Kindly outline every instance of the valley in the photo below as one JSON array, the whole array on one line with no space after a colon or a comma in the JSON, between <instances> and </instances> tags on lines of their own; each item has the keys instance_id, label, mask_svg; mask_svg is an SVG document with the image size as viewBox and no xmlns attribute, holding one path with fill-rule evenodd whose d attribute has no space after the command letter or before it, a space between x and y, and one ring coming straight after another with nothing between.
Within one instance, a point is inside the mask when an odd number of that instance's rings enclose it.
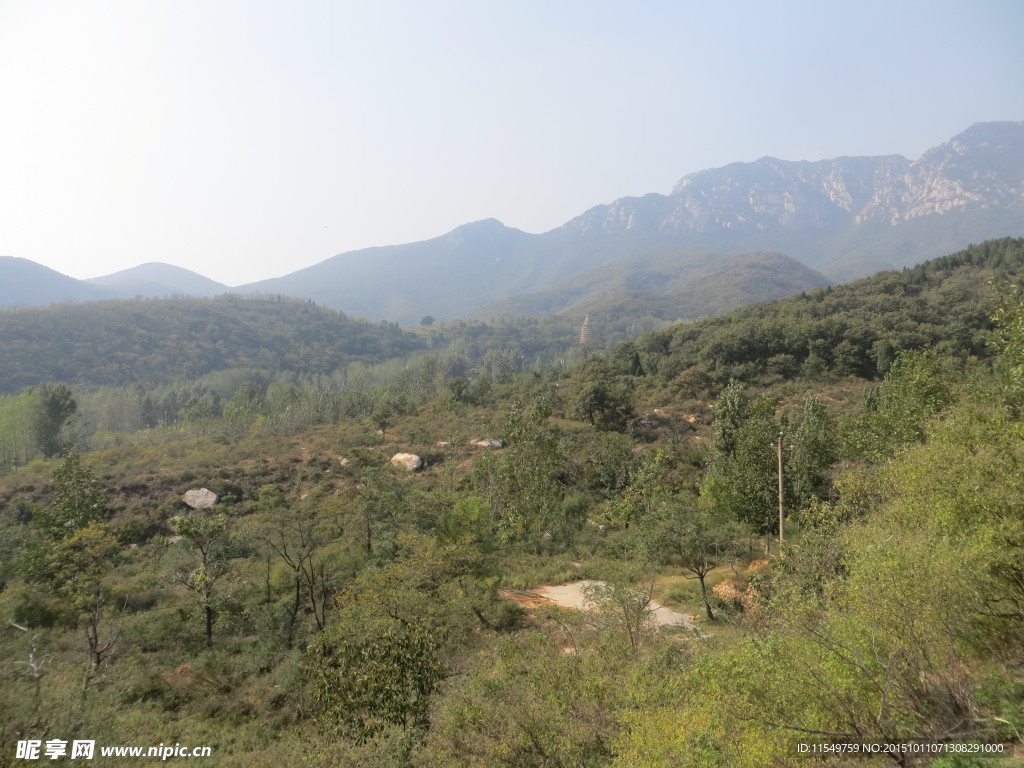
<instances>
[{"instance_id":1,"label":"valley","mask_svg":"<svg viewBox=\"0 0 1024 768\"><path fill-rule=\"evenodd\" d=\"M1021 487L1024 240L1005 238L981 243L916 266L665 326L594 325L598 343L582 347L575 310L544 318L438 321L402 328L286 297L125 300L0 312L0 353L5 361L0 433L0 766L28 733L111 742L210 744L214 756L196 765L523 766L796 765L809 733L858 742L992 744L1019 751L1024 698ZM586 612L547 604L556 587L587 599ZM658 626L655 603L686 617L687 626ZM873 763L942 766L971 764L880 756ZM420 457L419 470L394 465L399 452ZM217 495L210 507L185 494L201 488Z\"/></svg>"}]
</instances>

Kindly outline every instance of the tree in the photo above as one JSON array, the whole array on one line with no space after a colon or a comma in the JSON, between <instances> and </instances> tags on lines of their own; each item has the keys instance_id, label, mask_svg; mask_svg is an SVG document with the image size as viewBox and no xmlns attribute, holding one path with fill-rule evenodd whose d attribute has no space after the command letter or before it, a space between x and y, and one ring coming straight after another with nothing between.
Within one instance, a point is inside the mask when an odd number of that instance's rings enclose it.
<instances>
[{"instance_id":1,"label":"tree","mask_svg":"<svg viewBox=\"0 0 1024 768\"><path fill-rule=\"evenodd\" d=\"M338 727L344 735L361 745L390 726L398 726L404 731L412 730L425 731L429 723L429 705L431 697L448 674L447 666L440 660L441 636L435 628L417 623L389 631L380 636L353 639L343 644L317 647L314 665L314 697L322 706L321 719Z\"/></svg>"},{"instance_id":2,"label":"tree","mask_svg":"<svg viewBox=\"0 0 1024 768\"><path fill-rule=\"evenodd\" d=\"M730 459L734 456L736 449L737 433L746 416L748 403L743 391L744 387L741 383L731 380L728 385L720 394L714 405L714 418L712 426L713 442L713 449L717 457L724 459Z\"/></svg>"},{"instance_id":3,"label":"tree","mask_svg":"<svg viewBox=\"0 0 1024 768\"><path fill-rule=\"evenodd\" d=\"M997 329L990 344L999 356L999 369L1006 380L1019 387L1024 380L1024 287L1017 284L1005 283L992 288L995 301L995 308L989 316Z\"/></svg>"},{"instance_id":4,"label":"tree","mask_svg":"<svg viewBox=\"0 0 1024 768\"><path fill-rule=\"evenodd\" d=\"M228 547L229 543L227 518L224 513L210 515L198 513L191 515L174 517L168 520L169 527L192 552L192 567L179 569L175 577L176 582L194 592L204 618L206 646L213 647L213 629L216 610L218 605L217 584L228 572Z\"/></svg>"},{"instance_id":5,"label":"tree","mask_svg":"<svg viewBox=\"0 0 1024 768\"><path fill-rule=\"evenodd\" d=\"M647 556L660 563L680 565L699 581L703 602L708 620L715 619L708 595L706 578L713 569L735 558L741 527L720 508L711 505L685 504L678 499L673 499L662 504L645 527L642 539Z\"/></svg>"},{"instance_id":6,"label":"tree","mask_svg":"<svg viewBox=\"0 0 1024 768\"><path fill-rule=\"evenodd\" d=\"M854 449L855 454L877 461L894 455L898 449L923 439L927 420L952 401L952 391L940 372L940 362L934 353L923 351L900 352L881 385L868 394L865 404L865 411L847 435L846 443Z\"/></svg>"},{"instance_id":7,"label":"tree","mask_svg":"<svg viewBox=\"0 0 1024 768\"><path fill-rule=\"evenodd\" d=\"M566 534L575 522L560 518L562 491L560 479L564 458L558 436L544 425L551 412L550 404L542 397L529 412L519 400L515 401L506 420L504 432L506 448L499 453L487 454L477 461L474 472L474 482L479 495L490 502L492 524L502 539L532 538L537 545L544 533L551 533L550 528L560 529Z\"/></svg>"},{"instance_id":8,"label":"tree","mask_svg":"<svg viewBox=\"0 0 1024 768\"><path fill-rule=\"evenodd\" d=\"M613 522L623 522L628 526L632 522L642 521L661 501L668 494L661 484L668 464L668 455L664 449L645 452L639 463L632 468L628 484L619 496L609 501L607 508L607 514Z\"/></svg>"},{"instance_id":9,"label":"tree","mask_svg":"<svg viewBox=\"0 0 1024 768\"><path fill-rule=\"evenodd\" d=\"M828 490L825 472L836 460L836 438L832 422L820 400L814 396L805 400L792 428L787 432L785 442L791 446L785 457L785 479L789 489L790 505L803 510L816 498L825 498Z\"/></svg>"},{"instance_id":10,"label":"tree","mask_svg":"<svg viewBox=\"0 0 1024 768\"><path fill-rule=\"evenodd\" d=\"M367 557L378 556L386 557L393 547L397 529L406 512L406 497L405 488L392 472L384 468L370 468L366 472L356 503L360 516L361 539Z\"/></svg>"},{"instance_id":11,"label":"tree","mask_svg":"<svg viewBox=\"0 0 1024 768\"><path fill-rule=\"evenodd\" d=\"M268 500L269 519L261 525L257 534L267 548L269 556L276 556L287 569L290 582L289 588L290 598L287 610L288 620L286 629L287 647L292 647L298 617L303 610L312 616L317 629L321 630L326 626L327 612L338 584L334 565L324 552L327 543L343 534L340 526L335 525L331 499L315 494L294 505L287 505L273 492L277 489L270 485L269 489L261 489L261 503L266 496ZM269 597L269 575L268 571L268 601Z\"/></svg>"},{"instance_id":12,"label":"tree","mask_svg":"<svg viewBox=\"0 0 1024 768\"><path fill-rule=\"evenodd\" d=\"M996 328L989 346L997 354L996 369L1004 385L1003 399L1012 411L1018 415L1024 412L1024 288L1018 284L1005 283L992 288L995 303L995 307L990 317Z\"/></svg>"},{"instance_id":13,"label":"tree","mask_svg":"<svg viewBox=\"0 0 1024 768\"><path fill-rule=\"evenodd\" d=\"M783 425L775 417L775 403L762 396L751 402L745 399L741 385L731 382L716 402L714 412L712 458L701 485L701 495L705 502L726 512L764 537L766 552L770 547L768 535L778 532L779 474L777 452L779 438L784 442L783 494L786 505L805 508L813 498L823 496L827 492L825 471L835 461L835 441L832 424L821 402L816 397L805 400L792 428L782 437Z\"/></svg>"},{"instance_id":14,"label":"tree","mask_svg":"<svg viewBox=\"0 0 1024 768\"><path fill-rule=\"evenodd\" d=\"M635 450L636 444L629 436L615 433L604 433L596 440L592 449L588 472L592 487L603 497L609 499L617 498L629 487L640 464Z\"/></svg>"},{"instance_id":15,"label":"tree","mask_svg":"<svg viewBox=\"0 0 1024 768\"><path fill-rule=\"evenodd\" d=\"M376 406L371 415L371 421L383 437L386 433L386 431L392 427L394 423L395 413L394 407L389 400L384 399Z\"/></svg>"},{"instance_id":16,"label":"tree","mask_svg":"<svg viewBox=\"0 0 1024 768\"><path fill-rule=\"evenodd\" d=\"M34 511L31 522L38 533L35 542L25 549L22 572L28 580L44 584L50 591L63 597L74 612L85 620L85 638L91 663L85 686L114 650L120 631L105 629L104 607L108 602L109 592L104 583L104 577L115 564L121 546L104 523L109 497L90 469L82 464L79 455L75 452L53 471L54 491L50 506Z\"/></svg>"},{"instance_id":17,"label":"tree","mask_svg":"<svg viewBox=\"0 0 1024 768\"><path fill-rule=\"evenodd\" d=\"M229 401L224 405L223 416L225 422L239 429L253 423L262 413L265 394L265 388L258 383L250 380L239 385Z\"/></svg>"},{"instance_id":18,"label":"tree","mask_svg":"<svg viewBox=\"0 0 1024 768\"><path fill-rule=\"evenodd\" d=\"M633 414L631 400L631 386L619 376L611 364L605 358L591 358L584 365L575 378L571 395L571 411L574 416L581 418L602 429L623 429Z\"/></svg>"},{"instance_id":19,"label":"tree","mask_svg":"<svg viewBox=\"0 0 1024 768\"><path fill-rule=\"evenodd\" d=\"M14 396L0 396L0 464L12 467L28 462L39 453L39 446L36 433L37 421L37 399L34 391L27 389Z\"/></svg>"},{"instance_id":20,"label":"tree","mask_svg":"<svg viewBox=\"0 0 1024 768\"><path fill-rule=\"evenodd\" d=\"M309 669L326 721L339 727L344 735L362 742L393 726L420 733L426 727L429 702L448 672L444 659L452 653L452 646L473 637L475 628L492 629L498 624L502 602L496 597L496 580L485 579L483 558L469 542L441 542L429 536L408 533L398 537L390 561L366 567L336 595L337 615L319 636L310 654Z\"/></svg>"},{"instance_id":21,"label":"tree","mask_svg":"<svg viewBox=\"0 0 1024 768\"><path fill-rule=\"evenodd\" d=\"M762 396L749 403L744 400L738 387L731 385L723 393L715 407L714 452L708 469L701 483L701 495L704 502L743 523L765 538L766 553L770 547L770 534L777 532L778 520L777 456L775 445L780 429L774 415L775 406L772 401Z\"/></svg>"},{"instance_id":22,"label":"tree","mask_svg":"<svg viewBox=\"0 0 1024 768\"><path fill-rule=\"evenodd\" d=\"M637 654L644 637L650 634L654 626L651 605L654 582L650 581L645 586L630 586L625 582L619 579L605 583L595 583L583 588L584 601L593 607L594 613L592 617L599 628L609 631L621 630L627 640L632 653Z\"/></svg>"},{"instance_id":23,"label":"tree","mask_svg":"<svg viewBox=\"0 0 1024 768\"><path fill-rule=\"evenodd\" d=\"M82 464L79 454L73 452L52 473L54 485L53 499L50 506L34 514L33 523L49 541L57 541L94 522L102 522L106 517L109 498L101 483L89 467Z\"/></svg>"},{"instance_id":24,"label":"tree","mask_svg":"<svg viewBox=\"0 0 1024 768\"><path fill-rule=\"evenodd\" d=\"M38 399L37 421L35 429L40 450L46 458L60 456L64 450L63 433L64 427L77 408L77 403L69 387L62 383L47 382L41 385L34 393Z\"/></svg>"},{"instance_id":25,"label":"tree","mask_svg":"<svg viewBox=\"0 0 1024 768\"><path fill-rule=\"evenodd\" d=\"M104 583L105 576L116 564L121 549L119 543L103 523L91 522L85 526L74 531L52 546L49 553L49 567L56 585L56 591L66 599L74 610L85 617L85 635L90 661L90 671L86 678L87 682L114 650L120 633L117 629L105 629L103 609L109 598L109 592Z\"/></svg>"}]
</instances>

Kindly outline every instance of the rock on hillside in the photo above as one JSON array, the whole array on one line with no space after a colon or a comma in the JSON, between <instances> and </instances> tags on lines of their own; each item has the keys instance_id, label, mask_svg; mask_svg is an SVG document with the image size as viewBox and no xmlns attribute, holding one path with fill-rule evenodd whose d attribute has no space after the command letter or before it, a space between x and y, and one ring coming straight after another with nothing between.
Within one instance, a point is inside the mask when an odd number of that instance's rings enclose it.
<instances>
[{"instance_id":1,"label":"rock on hillside","mask_svg":"<svg viewBox=\"0 0 1024 768\"><path fill-rule=\"evenodd\" d=\"M392 465L410 472L419 470L424 466L424 462L422 458L415 454L402 452L394 454L390 461Z\"/></svg>"}]
</instances>

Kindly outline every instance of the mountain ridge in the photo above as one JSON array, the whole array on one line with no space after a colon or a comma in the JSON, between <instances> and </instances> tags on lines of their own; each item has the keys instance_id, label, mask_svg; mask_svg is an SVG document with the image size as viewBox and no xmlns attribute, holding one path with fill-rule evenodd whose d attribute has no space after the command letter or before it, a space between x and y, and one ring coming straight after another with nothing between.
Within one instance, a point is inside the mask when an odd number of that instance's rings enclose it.
<instances>
[{"instance_id":1,"label":"mountain ridge","mask_svg":"<svg viewBox=\"0 0 1024 768\"><path fill-rule=\"evenodd\" d=\"M475 309L468 317L483 319L491 317L549 314L560 314L580 320L588 313L633 314L642 306L644 314L664 320L691 319L727 311L745 305L788 296L828 285L829 281L819 273L783 254L764 252L730 255L715 252L670 248L665 251L593 268L566 278L548 290L509 297Z\"/></svg>"},{"instance_id":2,"label":"mountain ridge","mask_svg":"<svg viewBox=\"0 0 1024 768\"><path fill-rule=\"evenodd\" d=\"M811 231L827 226L851 227L881 220L894 225L930 215L1019 203L1024 185L1024 122L976 123L947 142L928 150L915 162L899 155L846 157L812 161L784 161L769 156L750 163L736 163L688 174L678 181L669 195L649 194L639 198L623 197L607 205L594 207L562 226L567 229L588 232L648 228L671 240L685 236L721 240L724 234L786 232L798 228ZM789 253L817 268L821 267L804 255ZM762 250L785 250L767 244Z\"/></svg>"},{"instance_id":3,"label":"mountain ridge","mask_svg":"<svg viewBox=\"0 0 1024 768\"><path fill-rule=\"evenodd\" d=\"M482 309L520 294L539 294L575 274L617 262L624 269L671 246L712 250L729 254L775 251L791 257L836 282L862 277L883 269L910 266L985 239L1024 234L1024 122L977 123L913 161L898 155L835 158L815 161L785 161L769 157L682 176L669 195L651 193L592 207L560 227L535 235L511 229L491 218L458 228L422 248L391 246L376 265L387 277L370 278L365 264L348 269L343 255L282 278L249 285L243 288L294 293L369 317L390 317L374 310L372 296L384 296L383 306L404 310L403 321L413 322L417 314L449 319ZM424 289L443 273L449 302L442 301L443 291ZM515 259L518 272L512 280L504 266L489 259ZM438 259L434 244L451 241L453 250L446 259ZM338 300L336 285L347 285L349 304ZM481 230L487 233L486 245L474 239Z\"/></svg>"},{"instance_id":4,"label":"mountain ridge","mask_svg":"<svg viewBox=\"0 0 1024 768\"><path fill-rule=\"evenodd\" d=\"M139 296L158 298L179 294L200 297L210 297L230 292L230 287L212 280L196 272L163 262L147 262L137 266L110 274L85 280L82 282L101 287L118 298L132 298Z\"/></svg>"},{"instance_id":5,"label":"mountain ridge","mask_svg":"<svg viewBox=\"0 0 1024 768\"><path fill-rule=\"evenodd\" d=\"M1024 234L1024 122L1003 121L976 124L912 161L899 155L790 161L767 157L686 174L668 194L651 193L594 206L552 230L537 235L511 228L492 218L464 224L443 235L415 243L379 246L342 253L310 267L279 277L229 288L224 291L288 295L317 302L352 315L411 324L426 315L451 320L521 295L542 294L574 276L613 264L628 272L646 259L659 259L667 248L708 250L731 255L759 252L783 253L833 281L847 281L885 269L910 266L987 239ZM157 296L179 293L158 281L131 279L128 271L89 282L90 290L22 290L0 291L0 305L44 303L125 295ZM13 270L0 261L0 284L12 284ZM98 284L121 275L121 287ZM681 274L689 269L683 257L675 267Z\"/></svg>"},{"instance_id":6,"label":"mountain ridge","mask_svg":"<svg viewBox=\"0 0 1024 768\"><path fill-rule=\"evenodd\" d=\"M30 260L13 256L0 256L0 307L34 306L72 301L90 301L110 298L108 294L100 288L75 279Z\"/></svg>"}]
</instances>

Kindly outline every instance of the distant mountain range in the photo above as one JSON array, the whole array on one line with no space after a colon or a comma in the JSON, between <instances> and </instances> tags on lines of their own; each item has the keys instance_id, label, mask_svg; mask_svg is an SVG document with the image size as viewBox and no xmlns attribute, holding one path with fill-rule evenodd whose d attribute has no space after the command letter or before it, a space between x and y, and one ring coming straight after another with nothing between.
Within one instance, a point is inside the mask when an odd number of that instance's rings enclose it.
<instances>
[{"instance_id":1,"label":"distant mountain range","mask_svg":"<svg viewBox=\"0 0 1024 768\"><path fill-rule=\"evenodd\" d=\"M77 280L26 259L0 255L0 306L41 306L65 302L81 302L142 297L146 298L180 296L210 297L230 292L230 288L189 270L163 263L148 263L107 276L84 280Z\"/></svg>"},{"instance_id":2,"label":"distant mountain range","mask_svg":"<svg viewBox=\"0 0 1024 768\"><path fill-rule=\"evenodd\" d=\"M616 305L621 312L648 312L652 307L668 317L687 317L730 309L729 301L752 302L797 292L822 282L848 280L889 268L909 266L986 239L1024 234L1024 122L979 123L913 161L900 156L839 158L812 162L764 158L752 163L737 163L684 176L669 195L650 194L594 207L560 227L542 234L527 234L492 219L464 225L443 236L418 243L371 248L345 253L291 274L230 289L189 271L153 263L91 281L77 281L21 259L0 258L0 305L31 305L127 296L208 295L224 292L278 294L308 299L353 315L412 324L428 314L438 319L501 314L580 313ZM729 269L745 270L747 289L728 289Z\"/></svg>"},{"instance_id":3,"label":"distant mountain range","mask_svg":"<svg viewBox=\"0 0 1024 768\"><path fill-rule=\"evenodd\" d=\"M847 280L889 268L908 266L952 251L972 241L1024 232L1024 122L979 123L912 162L900 156L839 158L814 162L789 162L767 157L752 163L739 163L688 175L678 182L669 196L650 194L640 198L624 198L605 206L596 206L562 227L581 236L643 236L735 253L750 250L775 250L791 255L835 280Z\"/></svg>"}]
</instances>

